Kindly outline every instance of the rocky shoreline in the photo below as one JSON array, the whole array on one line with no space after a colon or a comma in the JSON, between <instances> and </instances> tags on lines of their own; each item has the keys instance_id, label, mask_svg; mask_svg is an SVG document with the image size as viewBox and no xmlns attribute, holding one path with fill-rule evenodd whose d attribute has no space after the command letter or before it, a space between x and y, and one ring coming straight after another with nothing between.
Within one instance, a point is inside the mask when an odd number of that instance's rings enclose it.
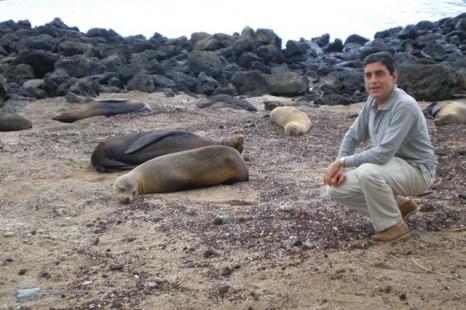
<instances>
[{"instance_id":1,"label":"rocky shoreline","mask_svg":"<svg viewBox=\"0 0 466 310\"><path fill-rule=\"evenodd\" d=\"M307 40L287 41L286 47L282 48L282 39L270 29L253 29L247 26L239 33L231 35L219 33L213 35L202 32L193 32L190 38L184 37L169 39L156 32L150 39L140 35L123 37L111 29L94 28L82 34L77 27L69 27L58 18L42 26L32 27L28 19L16 22L12 20L0 22L0 106L3 110L15 111L15 101L20 100L66 96L69 102L83 102L102 93L120 93L134 90L149 93L163 90L168 97L180 92L210 97L216 95L239 96L259 96L267 94L278 96L295 97L318 104L349 104L362 101L366 98L362 76L362 61L368 54L379 51L388 51L395 56L400 73L399 85L418 100L432 101L453 99L466 97L466 13L437 21L421 21L414 25L401 26L377 32L372 41L357 34L349 36L344 42L339 38L331 42L329 34Z\"/></svg>"}]
</instances>

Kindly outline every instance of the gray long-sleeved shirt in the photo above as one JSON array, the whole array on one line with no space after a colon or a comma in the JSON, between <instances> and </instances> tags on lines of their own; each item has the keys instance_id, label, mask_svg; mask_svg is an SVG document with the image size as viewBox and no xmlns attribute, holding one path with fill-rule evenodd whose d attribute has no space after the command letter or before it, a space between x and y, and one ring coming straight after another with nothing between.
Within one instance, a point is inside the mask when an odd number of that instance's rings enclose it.
<instances>
[{"instance_id":1,"label":"gray long-sleeved shirt","mask_svg":"<svg viewBox=\"0 0 466 310\"><path fill-rule=\"evenodd\" d=\"M385 164L393 157L398 157L405 160L410 164L417 167L423 171L429 171L434 178L438 163L431 143L426 120L416 100L395 86L386 102L376 111L375 106L375 99L369 96L358 116L346 133L339 149L339 157L345 156L345 167L355 167L364 163ZM355 153L357 147L366 140L371 140L372 148L359 153Z\"/></svg>"}]
</instances>

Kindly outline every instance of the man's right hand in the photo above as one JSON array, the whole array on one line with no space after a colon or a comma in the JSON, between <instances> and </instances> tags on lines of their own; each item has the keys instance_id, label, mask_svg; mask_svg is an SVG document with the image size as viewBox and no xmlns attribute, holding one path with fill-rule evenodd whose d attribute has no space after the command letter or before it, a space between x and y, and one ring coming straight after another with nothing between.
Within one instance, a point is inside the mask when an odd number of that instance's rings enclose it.
<instances>
[{"instance_id":1,"label":"man's right hand","mask_svg":"<svg viewBox=\"0 0 466 310\"><path fill-rule=\"evenodd\" d=\"M323 178L324 185L334 186L336 187L340 185L344 182L346 178L345 174L341 171L342 165L340 161L339 160L335 160L332 164L329 165L325 171Z\"/></svg>"}]
</instances>

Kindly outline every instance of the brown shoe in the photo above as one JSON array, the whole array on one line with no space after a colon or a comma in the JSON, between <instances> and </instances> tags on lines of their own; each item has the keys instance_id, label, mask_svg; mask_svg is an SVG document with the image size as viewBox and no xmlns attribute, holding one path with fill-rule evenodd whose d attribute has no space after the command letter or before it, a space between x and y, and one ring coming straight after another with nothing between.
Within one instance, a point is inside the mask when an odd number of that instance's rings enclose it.
<instances>
[{"instance_id":1,"label":"brown shoe","mask_svg":"<svg viewBox=\"0 0 466 310\"><path fill-rule=\"evenodd\" d=\"M407 200L403 202L398 207L399 209L403 219L407 219L419 211L419 207L414 201L410 200Z\"/></svg>"},{"instance_id":2,"label":"brown shoe","mask_svg":"<svg viewBox=\"0 0 466 310\"><path fill-rule=\"evenodd\" d=\"M383 242L390 242L396 241L403 238L409 237L410 233L410 231L406 223L403 221L402 225L396 224L380 232L378 232L371 236L372 241Z\"/></svg>"}]
</instances>

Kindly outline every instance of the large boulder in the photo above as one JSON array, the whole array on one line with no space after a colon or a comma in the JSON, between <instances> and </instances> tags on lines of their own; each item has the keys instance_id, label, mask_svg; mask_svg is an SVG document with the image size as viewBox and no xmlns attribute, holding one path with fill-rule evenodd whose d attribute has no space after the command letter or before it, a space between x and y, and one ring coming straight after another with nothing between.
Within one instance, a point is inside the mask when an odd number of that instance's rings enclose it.
<instances>
[{"instance_id":1,"label":"large boulder","mask_svg":"<svg viewBox=\"0 0 466 310\"><path fill-rule=\"evenodd\" d=\"M62 69L66 71L69 76L80 78L106 72L106 68L102 61L97 58L89 58L82 55L75 55L70 57L63 57L58 60L55 64L55 69Z\"/></svg>"},{"instance_id":2,"label":"large boulder","mask_svg":"<svg viewBox=\"0 0 466 310\"><path fill-rule=\"evenodd\" d=\"M452 96L463 88L463 78L458 75L455 70L448 66L440 64L429 65L415 64L406 64L399 67L400 77L398 82L398 86L403 89L417 100L426 100L430 101L445 100L452 98Z\"/></svg>"},{"instance_id":3,"label":"large boulder","mask_svg":"<svg viewBox=\"0 0 466 310\"><path fill-rule=\"evenodd\" d=\"M20 50L14 62L16 64L27 64L33 68L35 78L43 78L46 73L55 71L54 70L55 63L59 60L61 56L55 53L49 51L41 50L30 49Z\"/></svg>"},{"instance_id":4,"label":"large boulder","mask_svg":"<svg viewBox=\"0 0 466 310\"><path fill-rule=\"evenodd\" d=\"M266 79L269 85L269 93L273 95L280 96L294 97L304 95L308 91L309 85L307 78L303 76L293 72L286 72L288 73L266 75Z\"/></svg>"},{"instance_id":5,"label":"large boulder","mask_svg":"<svg viewBox=\"0 0 466 310\"><path fill-rule=\"evenodd\" d=\"M260 71L256 70L252 70L250 71L241 71L235 72L232 76L231 81L237 90L240 95L245 95L258 96L263 95L269 93L269 84L266 78Z\"/></svg>"},{"instance_id":6,"label":"large boulder","mask_svg":"<svg viewBox=\"0 0 466 310\"><path fill-rule=\"evenodd\" d=\"M224 78L224 64L220 56L210 51L194 51L188 54L188 65L191 72L196 76L201 72L205 72L205 74L223 82Z\"/></svg>"},{"instance_id":7,"label":"large boulder","mask_svg":"<svg viewBox=\"0 0 466 310\"><path fill-rule=\"evenodd\" d=\"M128 91L135 90L148 93L153 92L155 88L154 83L150 74L145 70L141 70L138 72L128 81L127 86Z\"/></svg>"},{"instance_id":8,"label":"large boulder","mask_svg":"<svg viewBox=\"0 0 466 310\"><path fill-rule=\"evenodd\" d=\"M93 44L91 43L72 41L66 41L59 43L57 49L58 54L65 56L81 55L85 53L85 52L93 47Z\"/></svg>"}]
</instances>

